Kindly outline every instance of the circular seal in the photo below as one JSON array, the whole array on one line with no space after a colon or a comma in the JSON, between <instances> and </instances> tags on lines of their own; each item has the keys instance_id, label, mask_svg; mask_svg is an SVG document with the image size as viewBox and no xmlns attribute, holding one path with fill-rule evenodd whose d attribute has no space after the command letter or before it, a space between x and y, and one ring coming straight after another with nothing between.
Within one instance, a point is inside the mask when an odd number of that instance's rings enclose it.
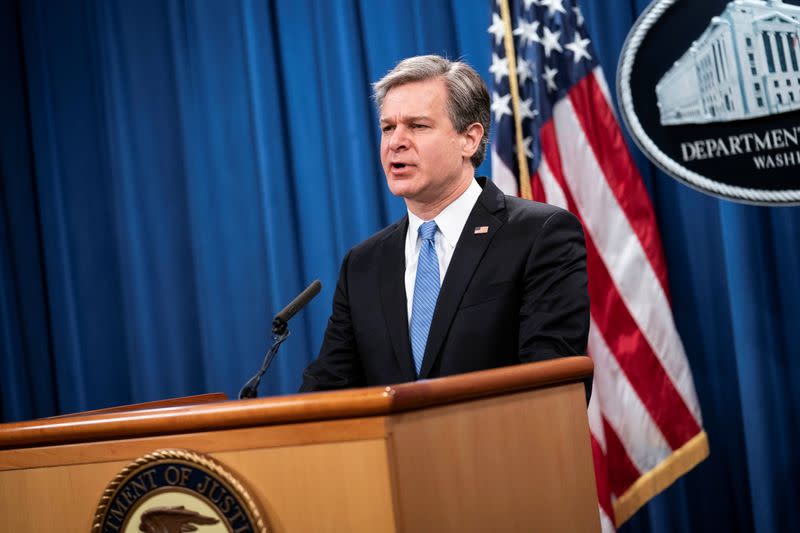
<instances>
[{"instance_id":1,"label":"circular seal","mask_svg":"<svg viewBox=\"0 0 800 533\"><path fill-rule=\"evenodd\" d=\"M686 0L653 0L631 29L620 54L617 81L621 115L638 146L648 158L669 175L702 192L743 203L762 205L800 205L800 46L800 5L797 0L708 0L701 2Z\"/></svg>"},{"instance_id":2,"label":"circular seal","mask_svg":"<svg viewBox=\"0 0 800 533\"><path fill-rule=\"evenodd\" d=\"M204 455L185 450L164 449L156 451L133 461L120 472L104 491L97 508L92 528L92 533L166 533L192 531L200 533L267 533L268 529L254 500L239 481L214 460Z\"/></svg>"}]
</instances>

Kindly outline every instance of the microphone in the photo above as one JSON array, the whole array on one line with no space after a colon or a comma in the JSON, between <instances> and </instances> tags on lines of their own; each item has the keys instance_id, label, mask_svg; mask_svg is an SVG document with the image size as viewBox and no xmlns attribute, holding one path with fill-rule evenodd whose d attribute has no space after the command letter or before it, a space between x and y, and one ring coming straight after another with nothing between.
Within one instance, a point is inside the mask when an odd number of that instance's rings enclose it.
<instances>
[{"instance_id":1,"label":"microphone","mask_svg":"<svg viewBox=\"0 0 800 533\"><path fill-rule=\"evenodd\" d=\"M286 329L288 321L301 309L306 305L320 292L322 285L319 280L315 280L290 303L273 318L272 327L273 334L280 334Z\"/></svg>"},{"instance_id":2,"label":"microphone","mask_svg":"<svg viewBox=\"0 0 800 533\"><path fill-rule=\"evenodd\" d=\"M302 292L274 317L272 324L273 343L266 355L260 369L242 388L239 393L239 399L257 398L257 391L261 378L268 368L277 353L280 346L290 334L287 325L288 321L307 304L320 292L322 284L319 280L315 280Z\"/></svg>"}]
</instances>

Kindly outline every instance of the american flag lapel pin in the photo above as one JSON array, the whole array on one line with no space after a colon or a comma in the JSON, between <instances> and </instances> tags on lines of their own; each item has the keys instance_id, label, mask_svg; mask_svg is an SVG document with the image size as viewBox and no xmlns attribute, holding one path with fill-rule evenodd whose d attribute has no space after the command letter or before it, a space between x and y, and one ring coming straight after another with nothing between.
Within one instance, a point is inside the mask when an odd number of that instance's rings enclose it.
<instances>
[{"instance_id":1,"label":"american flag lapel pin","mask_svg":"<svg viewBox=\"0 0 800 533\"><path fill-rule=\"evenodd\" d=\"M474 228L474 234L487 234L490 227L486 226L479 226Z\"/></svg>"}]
</instances>

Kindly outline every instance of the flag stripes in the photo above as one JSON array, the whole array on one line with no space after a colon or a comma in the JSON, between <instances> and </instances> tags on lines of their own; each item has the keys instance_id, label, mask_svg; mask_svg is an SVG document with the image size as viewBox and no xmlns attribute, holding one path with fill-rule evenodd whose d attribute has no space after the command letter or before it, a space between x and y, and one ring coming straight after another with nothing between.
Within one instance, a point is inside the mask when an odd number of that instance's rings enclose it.
<instances>
[{"instance_id":1,"label":"flag stripes","mask_svg":"<svg viewBox=\"0 0 800 533\"><path fill-rule=\"evenodd\" d=\"M660 429L622 371L616 359L603 338L596 324L593 320L589 335L589 350L595 363L594 380L598 390L598 400L603 406L603 415L606 421L617 434L622 442L635 443L640 438L649 444L645 447L638 447L627 449L631 461L639 472L647 471L671 453L671 449Z\"/></svg>"},{"instance_id":2,"label":"flag stripes","mask_svg":"<svg viewBox=\"0 0 800 533\"><path fill-rule=\"evenodd\" d=\"M623 169L610 168L604 169L597 162L589 145L589 137L581 126L581 119L571 105L572 93L582 92L583 87L577 85L571 92L571 98L560 101L554 106L554 120L558 125L556 142L564 162L563 174L569 190L574 191L576 208L584 223L584 227L592 236L624 303L630 314L687 404L693 405L692 414L699 420L699 408L680 339L674 324L666 295L642 246L616 198L608 181L594 177L624 175ZM649 207L649 200L645 194L646 203Z\"/></svg>"},{"instance_id":3,"label":"flag stripes","mask_svg":"<svg viewBox=\"0 0 800 533\"><path fill-rule=\"evenodd\" d=\"M604 338L612 339L610 347L641 399L658 423L666 429L665 434L673 448L681 444L697 433L699 426L659 361L638 326L631 316L595 246L592 232L587 229L586 236L590 300L592 304L594 323L603 333ZM544 161L560 193L566 200L567 207L580 218L586 229L586 222L581 209L577 208L572 192L573 188L569 187L562 171L560 146L555 139L556 131L554 122L550 121L541 128L541 141ZM598 311L600 301L604 307Z\"/></svg>"},{"instance_id":4,"label":"flag stripes","mask_svg":"<svg viewBox=\"0 0 800 533\"><path fill-rule=\"evenodd\" d=\"M541 163L538 176L541 187L541 191L536 191L540 194L534 198L547 198L549 203L568 210L567 200L562 188L556 180L545 158Z\"/></svg>"},{"instance_id":5,"label":"flag stripes","mask_svg":"<svg viewBox=\"0 0 800 533\"><path fill-rule=\"evenodd\" d=\"M639 478L641 474L633 464L625 448L625 444L621 441L619 437L604 417L603 424L603 430L606 440L606 452L607 462L614 465L614 468L609 470L608 474L609 480L609 486L614 494L622 494Z\"/></svg>"},{"instance_id":6,"label":"flag stripes","mask_svg":"<svg viewBox=\"0 0 800 533\"><path fill-rule=\"evenodd\" d=\"M604 78L602 71L599 67L594 69L593 73L577 83L576 90L570 92L570 101L586 135L599 166L605 175L613 175L614 179L607 182L630 224L656 274L663 291L668 294L667 285L666 268L654 213L647 204L637 202L636 198L646 197L647 193L643 182L634 165L613 112L607 94L600 88L606 84L597 81Z\"/></svg>"},{"instance_id":7,"label":"flag stripes","mask_svg":"<svg viewBox=\"0 0 800 533\"><path fill-rule=\"evenodd\" d=\"M491 149L492 177L493 182L502 190L507 194L515 196L519 194L517 179L516 175L504 164L501 157L496 153L494 145Z\"/></svg>"},{"instance_id":8,"label":"flag stripes","mask_svg":"<svg viewBox=\"0 0 800 533\"><path fill-rule=\"evenodd\" d=\"M605 515L607 521L613 522L614 513L611 501L611 492L607 475L608 469L605 450L601 448L593 432L591 438L591 442L597 488L598 492L598 503L601 516L601 526L602 524L602 519ZM607 527L603 526L603 531L608 531ZM602 434L602 427L598 432Z\"/></svg>"},{"instance_id":9,"label":"flag stripes","mask_svg":"<svg viewBox=\"0 0 800 533\"><path fill-rule=\"evenodd\" d=\"M590 301L602 302L602 309L595 308L593 317L604 338L609 339L608 344L629 382L660 428L668 442L674 449L699 432L699 426L651 349L641 331L633 320L600 258L591 237L587 237L587 269L589 277Z\"/></svg>"},{"instance_id":10,"label":"flag stripes","mask_svg":"<svg viewBox=\"0 0 800 533\"><path fill-rule=\"evenodd\" d=\"M605 532L624 522L644 503L708 455L708 446L689 366L670 309L667 272L654 212L645 187L628 151L613 109L607 84L594 56L579 9L573 0L498 0L506 17L502 20L497 6L490 32L494 34L493 62L496 133L492 151L494 180L510 195L530 188L534 199L563 207L577 215L585 229L592 320L587 350L595 363L594 387L588 414L602 528ZM502 28L505 43L518 36L504 47L497 46ZM523 172L522 158L530 164L530 172ZM517 85L517 68L531 70L522 73ZM507 104L510 97L513 111L509 117Z\"/></svg>"}]
</instances>

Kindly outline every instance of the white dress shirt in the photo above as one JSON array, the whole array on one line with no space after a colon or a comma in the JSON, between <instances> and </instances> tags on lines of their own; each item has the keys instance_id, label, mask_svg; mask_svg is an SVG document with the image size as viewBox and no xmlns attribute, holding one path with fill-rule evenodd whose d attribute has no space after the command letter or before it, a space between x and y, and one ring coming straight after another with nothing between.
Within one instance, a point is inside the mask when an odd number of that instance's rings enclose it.
<instances>
[{"instance_id":1,"label":"white dress shirt","mask_svg":"<svg viewBox=\"0 0 800 533\"><path fill-rule=\"evenodd\" d=\"M480 185L473 179L470 185L464 192L433 219L438 228L434 237L435 241L435 247L439 262L440 286L443 281L455 248L469 216L482 191ZM421 244L418 233L418 229L425 221L416 216L409 209L408 213L409 223L405 243L405 284L407 300L407 309L408 319L410 324L418 260Z\"/></svg>"}]
</instances>

